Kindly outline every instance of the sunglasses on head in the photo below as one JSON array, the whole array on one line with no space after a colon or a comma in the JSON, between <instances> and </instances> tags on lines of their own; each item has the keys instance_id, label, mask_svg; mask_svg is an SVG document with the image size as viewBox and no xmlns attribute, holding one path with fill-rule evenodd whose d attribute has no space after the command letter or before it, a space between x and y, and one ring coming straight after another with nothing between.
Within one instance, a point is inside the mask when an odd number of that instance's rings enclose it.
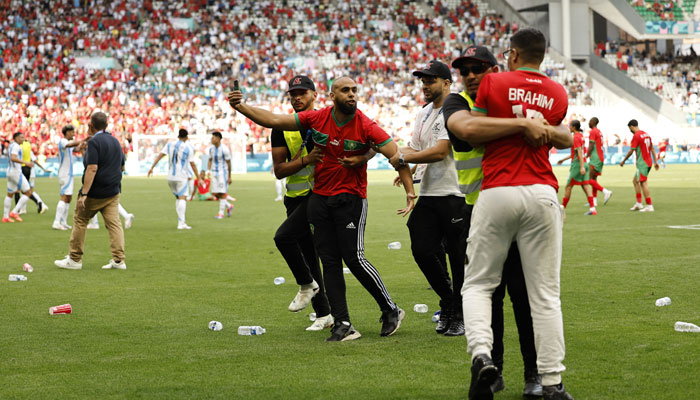
<instances>
[{"instance_id":1,"label":"sunglasses on head","mask_svg":"<svg viewBox=\"0 0 700 400\"><path fill-rule=\"evenodd\" d=\"M491 66L484 63L481 63L481 64L469 66L463 66L459 68L460 74L462 76L467 76L471 73L470 72L476 75L480 74L486 71L486 70Z\"/></svg>"}]
</instances>

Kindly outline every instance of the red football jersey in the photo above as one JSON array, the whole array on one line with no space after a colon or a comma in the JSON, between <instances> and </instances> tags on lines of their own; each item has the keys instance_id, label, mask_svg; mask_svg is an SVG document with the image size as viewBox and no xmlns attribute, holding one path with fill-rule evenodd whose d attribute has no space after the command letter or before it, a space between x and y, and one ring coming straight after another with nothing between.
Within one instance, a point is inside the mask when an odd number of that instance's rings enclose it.
<instances>
[{"instance_id":1,"label":"red football jersey","mask_svg":"<svg viewBox=\"0 0 700 400\"><path fill-rule=\"evenodd\" d=\"M650 149L652 145L651 137L645 132L639 129L634 135L630 146L636 150L637 154L637 164L644 162L648 167L652 167L652 161L651 156Z\"/></svg>"},{"instance_id":2,"label":"red football jersey","mask_svg":"<svg viewBox=\"0 0 700 400\"><path fill-rule=\"evenodd\" d=\"M592 129L589 133L589 142L594 140L595 144L595 154L597 154L598 160L603 161L605 160L603 148L603 139L600 131L597 127ZM594 157L593 152L592 152L591 156Z\"/></svg>"},{"instance_id":3,"label":"red football jersey","mask_svg":"<svg viewBox=\"0 0 700 400\"><path fill-rule=\"evenodd\" d=\"M584 137L582 132L576 132L573 136L573 145L571 148L572 164L580 165L580 162L578 158L577 153L578 148L583 148L585 141ZM585 161L585 150L583 153Z\"/></svg>"},{"instance_id":4,"label":"red football jersey","mask_svg":"<svg viewBox=\"0 0 700 400\"><path fill-rule=\"evenodd\" d=\"M314 184L313 192L326 196L331 196L343 193L355 194L366 199L367 178L366 164L356 168L349 168L341 165L337 159L347 156L353 156L367 153L372 145L380 147L390 142L391 138L384 130L358 110L348 122L341 124L336 121L333 111L333 107L328 107L321 110L304 111L295 115L302 136L306 137L307 131L311 129L311 138L316 146L320 147L324 153L323 161L315 165Z\"/></svg>"},{"instance_id":5,"label":"red football jersey","mask_svg":"<svg viewBox=\"0 0 700 400\"><path fill-rule=\"evenodd\" d=\"M553 126L559 125L567 113L568 99L565 89L560 85L538 71L530 68L521 68L516 71L485 75L480 85L474 110L485 113L489 116L501 118L544 118ZM537 184L547 184L558 190L558 184L550 163L548 155L551 145L547 145L534 148L525 142L523 134L519 133L487 143L482 161L484 176L482 189L503 186L517 186Z\"/></svg>"}]
</instances>

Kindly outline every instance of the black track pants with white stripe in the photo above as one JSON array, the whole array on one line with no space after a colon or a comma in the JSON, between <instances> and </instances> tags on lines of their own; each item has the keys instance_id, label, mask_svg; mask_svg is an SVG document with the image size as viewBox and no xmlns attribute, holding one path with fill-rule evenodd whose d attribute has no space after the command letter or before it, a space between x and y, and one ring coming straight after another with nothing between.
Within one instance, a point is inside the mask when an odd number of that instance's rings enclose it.
<instances>
[{"instance_id":1,"label":"black track pants with white stripe","mask_svg":"<svg viewBox=\"0 0 700 400\"><path fill-rule=\"evenodd\" d=\"M343 261L355 277L373 297L382 311L389 311L396 308L377 270L364 256L364 232L367 213L367 200L355 195L345 193L334 196L324 196L314 193L309 201L307 214L312 228L314 243L323 266L323 271L327 294L331 308L331 313L336 321L350 321L346 298L346 289L343 271Z\"/></svg>"}]
</instances>

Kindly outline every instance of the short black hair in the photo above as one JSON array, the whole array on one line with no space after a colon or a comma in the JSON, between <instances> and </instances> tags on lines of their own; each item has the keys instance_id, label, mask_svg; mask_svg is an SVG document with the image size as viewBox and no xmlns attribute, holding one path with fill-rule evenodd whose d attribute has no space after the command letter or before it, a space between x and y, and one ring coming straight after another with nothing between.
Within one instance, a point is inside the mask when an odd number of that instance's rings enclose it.
<instances>
[{"instance_id":1,"label":"short black hair","mask_svg":"<svg viewBox=\"0 0 700 400\"><path fill-rule=\"evenodd\" d=\"M178 138L184 138L188 136L188 131L186 129L182 128L178 130Z\"/></svg>"},{"instance_id":2,"label":"short black hair","mask_svg":"<svg viewBox=\"0 0 700 400\"><path fill-rule=\"evenodd\" d=\"M214 136L219 137L217 138L222 139L222 134L218 131L213 131L211 134Z\"/></svg>"},{"instance_id":3,"label":"short black hair","mask_svg":"<svg viewBox=\"0 0 700 400\"><path fill-rule=\"evenodd\" d=\"M572 120L570 123L573 128L577 131L581 131L581 125L579 120Z\"/></svg>"},{"instance_id":4,"label":"short black hair","mask_svg":"<svg viewBox=\"0 0 700 400\"><path fill-rule=\"evenodd\" d=\"M13 136L13 140L17 138L18 136L23 134L23 132L18 131L14 133Z\"/></svg>"},{"instance_id":5,"label":"short black hair","mask_svg":"<svg viewBox=\"0 0 700 400\"><path fill-rule=\"evenodd\" d=\"M635 119L633 119L629 121L627 125L629 127L633 126L634 127L638 127L638 121Z\"/></svg>"},{"instance_id":6,"label":"short black hair","mask_svg":"<svg viewBox=\"0 0 700 400\"><path fill-rule=\"evenodd\" d=\"M545 55L547 43L545 36L540 30L533 28L525 28L517 31L511 38L511 46L516 49L524 61L531 63L541 63Z\"/></svg>"},{"instance_id":7,"label":"short black hair","mask_svg":"<svg viewBox=\"0 0 700 400\"><path fill-rule=\"evenodd\" d=\"M593 126L597 126L599 122L599 119L596 117L592 117L590 121L589 122L589 123L595 125Z\"/></svg>"},{"instance_id":8,"label":"short black hair","mask_svg":"<svg viewBox=\"0 0 700 400\"><path fill-rule=\"evenodd\" d=\"M62 134L64 135L69 131L74 131L75 129L73 125L71 124L67 124L69 125L65 125L62 129Z\"/></svg>"}]
</instances>

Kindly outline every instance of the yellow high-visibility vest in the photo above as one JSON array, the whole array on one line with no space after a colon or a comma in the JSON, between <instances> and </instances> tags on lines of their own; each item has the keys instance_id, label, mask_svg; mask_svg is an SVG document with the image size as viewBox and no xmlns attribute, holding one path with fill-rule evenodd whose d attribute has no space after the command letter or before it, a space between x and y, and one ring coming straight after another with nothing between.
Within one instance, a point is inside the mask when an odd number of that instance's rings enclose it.
<instances>
[{"instance_id":1,"label":"yellow high-visibility vest","mask_svg":"<svg viewBox=\"0 0 700 400\"><path fill-rule=\"evenodd\" d=\"M460 152L453 150L453 154L457 171L459 187L460 191L465 194L465 200L467 204L474 205L479 195L483 179L482 160L484 153L484 146L474 147L471 151L465 152ZM468 101L470 108L474 108L474 102L465 90L459 94Z\"/></svg>"},{"instance_id":2,"label":"yellow high-visibility vest","mask_svg":"<svg viewBox=\"0 0 700 400\"><path fill-rule=\"evenodd\" d=\"M26 163L31 162L31 144L29 141L25 140L20 146L22 150L22 160L24 161L23 166L26 166Z\"/></svg>"},{"instance_id":3,"label":"yellow high-visibility vest","mask_svg":"<svg viewBox=\"0 0 700 400\"><path fill-rule=\"evenodd\" d=\"M309 193L309 191L313 189L314 183L314 165L307 165L294 174L287 177L286 180L286 196L293 197L303 196ZM303 141L300 131L283 131L286 144L292 157L297 154L303 142ZM305 145L300 156L301 157L308 155Z\"/></svg>"}]
</instances>

